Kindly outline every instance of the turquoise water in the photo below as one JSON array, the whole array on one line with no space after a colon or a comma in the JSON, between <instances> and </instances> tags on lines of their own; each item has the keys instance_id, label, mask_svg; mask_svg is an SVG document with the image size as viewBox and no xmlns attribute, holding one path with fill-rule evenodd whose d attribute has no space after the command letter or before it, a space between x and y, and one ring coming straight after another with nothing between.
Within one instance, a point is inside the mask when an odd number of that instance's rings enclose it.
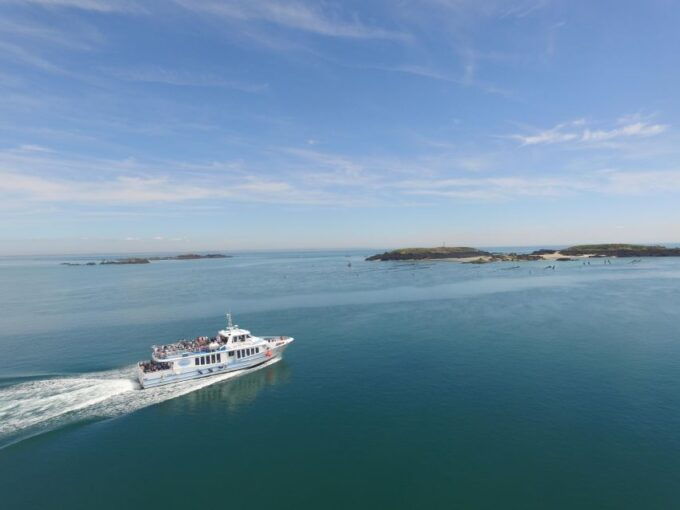
<instances>
[{"instance_id":1,"label":"turquoise water","mask_svg":"<svg viewBox=\"0 0 680 510\"><path fill-rule=\"evenodd\" d=\"M680 500L680 259L644 259L641 264L561 262L553 272L538 262L488 264L362 262L365 252L241 254L232 259L158 262L139 266L68 267L57 264L69 258L0 259L0 491L3 508L249 508L674 508ZM281 362L238 376L141 391L132 380L133 363L148 356L150 344L216 332L230 308L238 324L258 334L285 334L297 338Z\"/></svg>"}]
</instances>

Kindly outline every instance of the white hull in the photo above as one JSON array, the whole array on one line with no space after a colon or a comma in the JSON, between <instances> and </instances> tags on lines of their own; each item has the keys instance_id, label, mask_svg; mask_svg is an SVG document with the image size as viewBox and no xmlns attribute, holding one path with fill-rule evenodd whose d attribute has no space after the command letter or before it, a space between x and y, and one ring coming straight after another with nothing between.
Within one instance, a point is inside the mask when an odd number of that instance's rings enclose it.
<instances>
[{"instance_id":1,"label":"white hull","mask_svg":"<svg viewBox=\"0 0 680 510\"><path fill-rule=\"evenodd\" d=\"M256 367L280 357L287 346L294 339L286 338L275 343L270 347L265 343L265 348L258 348L258 353L246 357L228 356L229 351L222 349L206 352L200 352L183 355L177 358L176 362L171 363L171 368L150 372L145 372L142 367L138 367L138 379L142 388L149 388L217 375ZM197 365L196 358L207 358L209 363ZM221 361L210 363L211 355L214 359L219 352ZM250 343L237 346L254 345L263 346L260 342Z\"/></svg>"}]
</instances>

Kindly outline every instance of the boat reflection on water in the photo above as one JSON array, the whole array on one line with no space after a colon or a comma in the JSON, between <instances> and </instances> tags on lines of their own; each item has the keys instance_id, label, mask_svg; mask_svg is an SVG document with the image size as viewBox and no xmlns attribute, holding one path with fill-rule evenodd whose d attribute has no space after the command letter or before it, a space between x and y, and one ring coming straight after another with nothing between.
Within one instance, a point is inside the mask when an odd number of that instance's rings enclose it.
<instances>
[{"instance_id":1,"label":"boat reflection on water","mask_svg":"<svg viewBox=\"0 0 680 510\"><path fill-rule=\"evenodd\" d=\"M290 377L290 368L283 359L268 366L256 369L249 373L238 376L225 381L215 383L187 394L181 398L174 401L176 404L186 406L192 409L199 406L205 411L205 404L210 403L217 403L222 410L226 404L228 411L236 411L241 407L254 401L263 390L268 387L286 383Z\"/></svg>"}]
</instances>

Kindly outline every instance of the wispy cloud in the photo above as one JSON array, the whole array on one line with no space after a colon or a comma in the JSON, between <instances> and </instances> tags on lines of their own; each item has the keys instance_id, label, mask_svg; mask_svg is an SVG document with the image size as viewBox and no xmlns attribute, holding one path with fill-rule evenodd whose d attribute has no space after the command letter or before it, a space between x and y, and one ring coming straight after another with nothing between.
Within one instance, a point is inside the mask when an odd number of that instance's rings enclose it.
<instances>
[{"instance_id":1,"label":"wispy cloud","mask_svg":"<svg viewBox=\"0 0 680 510\"><path fill-rule=\"evenodd\" d=\"M263 175L226 162L201 164L172 161L141 162L134 159L112 160L89 158L75 158L39 147L25 145L19 148L0 152L0 196L8 200L95 205L106 204L113 205L197 202L203 201L242 202L311 205L356 205L366 202L366 197L348 197L335 191L330 187L310 185L302 177L285 179L280 177Z\"/></svg>"},{"instance_id":2,"label":"wispy cloud","mask_svg":"<svg viewBox=\"0 0 680 510\"><path fill-rule=\"evenodd\" d=\"M48 72L61 74L65 72L61 67L51 62L37 53L17 44L0 41L0 56L3 60L33 67Z\"/></svg>"},{"instance_id":3,"label":"wispy cloud","mask_svg":"<svg viewBox=\"0 0 680 510\"><path fill-rule=\"evenodd\" d=\"M74 50L87 50L92 48L94 44L102 42L102 35L90 25L80 23L70 22L69 31L40 23L32 19L16 16L11 18L0 19L0 33L5 40L11 40L16 43L24 45L28 42L42 43L52 47L56 46Z\"/></svg>"},{"instance_id":4,"label":"wispy cloud","mask_svg":"<svg viewBox=\"0 0 680 510\"><path fill-rule=\"evenodd\" d=\"M584 127L585 121L580 120L560 124L550 129L544 130L529 134L513 134L508 137L519 142L523 145L555 144L572 142L583 144L590 144L624 138L642 138L656 136L666 131L669 126L665 124L653 124L643 121L638 121L607 129L592 129Z\"/></svg>"},{"instance_id":5,"label":"wispy cloud","mask_svg":"<svg viewBox=\"0 0 680 510\"><path fill-rule=\"evenodd\" d=\"M339 15L337 11L324 10L325 4L296 1L256 0L226 0L222 1L208 0L175 0L178 4L191 11L202 12L242 21L262 21L290 29L300 30L319 35L334 37L365 39L405 39L405 34L377 27L367 25L355 18L349 19Z\"/></svg>"},{"instance_id":6,"label":"wispy cloud","mask_svg":"<svg viewBox=\"0 0 680 510\"><path fill-rule=\"evenodd\" d=\"M38 202L115 205L177 203L210 200L282 204L288 203L314 205L324 205L341 204L346 201L341 197L319 191L301 190L286 182L251 176L243 179L233 179L229 182L194 182L169 175L158 177L142 177L124 176L95 180L69 179L30 175L0 170L0 195Z\"/></svg>"},{"instance_id":7,"label":"wispy cloud","mask_svg":"<svg viewBox=\"0 0 680 510\"><path fill-rule=\"evenodd\" d=\"M460 178L448 179L427 179L402 181L394 184L408 194L474 200L497 200L531 196L536 197L552 197L590 189L590 184L574 179L533 177L527 176L519 176L515 177Z\"/></svg>"},{"instance_id":8,"label":"wispy cloud","mask_svg":"<svg viewBox=\"0 0 680 510\"><path fill-rule=\"evenodd\" d=\"M474 87L491 94L496 94L507 97L513 96L513 92L490 83L485 82L477 78L475 74L476 66L473 59L467 58L463 60L462 69L457 75L444 72L426 66L410 64L391 65L371 65L362 67L384 71L408 74L434 80L442 81L466 87Z\"/></svg>"},{"instance_id":9,"label":"wispy cloud","mask_svg":"<svg viewBox=\"0 0 680 510\"><path fill-rule=\"evenodd\" d=\"M42 146L26 144L18 148L0 151L0 197L5 210L25 211L28 206L82 206L84 211L95 212L103 207L114 210L132 206L150 212L157 206L176 204L187 206L219 208L234 203L286 204L309 207L349 207L408 206L461 201L486 202L531 199L552 200L567 196L620 195L629 196L680 192L680 169L642 170L600 169L567 174L557 173L552 169L542 172L529 170L508 175L497 168L486 168L483 174L472 174L451 156L448 169L444 161L437 161L431 166L433 159L424 157L402 162L400 168L393 159L359 158L305 149L277 149L279 163L275 173L269 173L245 162L221 162L143 161L133 158L113 160L70 156ZM477 169L476 159L472 166Z\"/></svg>"},{"instance_id":10,"label":"wispy cloud","mask_svg":"<svg viewBox=\"0 0 680 510\"><path fill-rule=\"evenodd\" d=\"M590 193L605 195L637 195L642 196L654 193L677 193L680 189L680 170L652 171L633 171L606 170L567 177L539 177L527 175L523 176L476 178L434 179L409 180L394 183L395 187L402 189L404 193L415 195L479 201L509 200L527 197L546 198L555 198Z\"/></svg>"},{"instance_id":11,"label":"wispy cloud","mask_svg":"<svg viewBox=\"0 0 680 510\"><path fill-rule=\"evenodd\" d=\"M143 10L139 3L129 0L4 0L9 3L19 3L40 5L46 8L71 8L105 13L114 12L139 12Z\"/></svg>"},{"instance_id":12,"label":"wispy cloud","mask_svg":"<svg viewBox=\"0 0 680 510\"><path fill-rule=\"evenodd\" d=\"M661 171L631 171L627 172L615 171L605 171L602 176L606 180L608 192L612 193L630 195L642 195L652 193L675 193L680 192L680 171L668 170Z\"/></svg>"},{"instance_id":13,"label":"wispy cloud","mask_svg":"<svg viewBox=\"0 0 680 510\"><path fill-rule=\"evenodd\" d=\"M127 68L123 69L107 68L103 68L104 72L121 80L133 82L166 84L176 86L213 87L221 87L239 90L246 92L260 92L268 88L268 84L247 83L236 80L225 79L221 77L203 72L188 72L151 66L143 68Z\"/></svg>"}]
</instances>

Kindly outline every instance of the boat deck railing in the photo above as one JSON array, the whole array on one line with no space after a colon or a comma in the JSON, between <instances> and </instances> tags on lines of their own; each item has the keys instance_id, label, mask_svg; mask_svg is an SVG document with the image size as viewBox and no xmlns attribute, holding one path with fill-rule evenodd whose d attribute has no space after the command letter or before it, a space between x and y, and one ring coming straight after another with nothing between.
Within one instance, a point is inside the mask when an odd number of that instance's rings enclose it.
<instances>
[{"instance_id":1,"label":"boat deck railing","mask_svg":"<svg viewBox=\"0 0 680 510\"><path fill-rule=\"evenodd\" d=\"M153 350L153 354L155 358L163 359L174 356L190 353L211 352L216 349L210 345L216 343L217 343L219 348L226 344L227 342L217 337L210 338L208 337L199 337L193 340L184 340L171 344L160 346L154 346Z\"/></svg>"},{"instance_id":2,"label":"boat deck railing","mask_svg":"<svg viewBox=\"0 0 680 510\"><path fill-rule=\"evenodd\" d=\"M269 343L274 343L276 342L289 340L292 337L286 336L262 336L264 337L260 337L265 340Z\"/></svg>"},{"instance_id":3,"label":"boat deck railing","mask_svg":"<svg viewBox=\"0 0 680 510\"><path fill-rule=\"evenodd\" d=\"M227 342L216 337L211 338L205 337L200 337L194 340L185 340L172 344L161 346L154 346L153 353L154 357L158 359L164 359L185 354L195 353L212 352L221 347L228 344ZM273 343L281 341L285 341L291 338L287 336L265 336L261 338L269 343ZM218 343L218 348L210 347L212 343Z\"/></svg>"}]
</instances>

